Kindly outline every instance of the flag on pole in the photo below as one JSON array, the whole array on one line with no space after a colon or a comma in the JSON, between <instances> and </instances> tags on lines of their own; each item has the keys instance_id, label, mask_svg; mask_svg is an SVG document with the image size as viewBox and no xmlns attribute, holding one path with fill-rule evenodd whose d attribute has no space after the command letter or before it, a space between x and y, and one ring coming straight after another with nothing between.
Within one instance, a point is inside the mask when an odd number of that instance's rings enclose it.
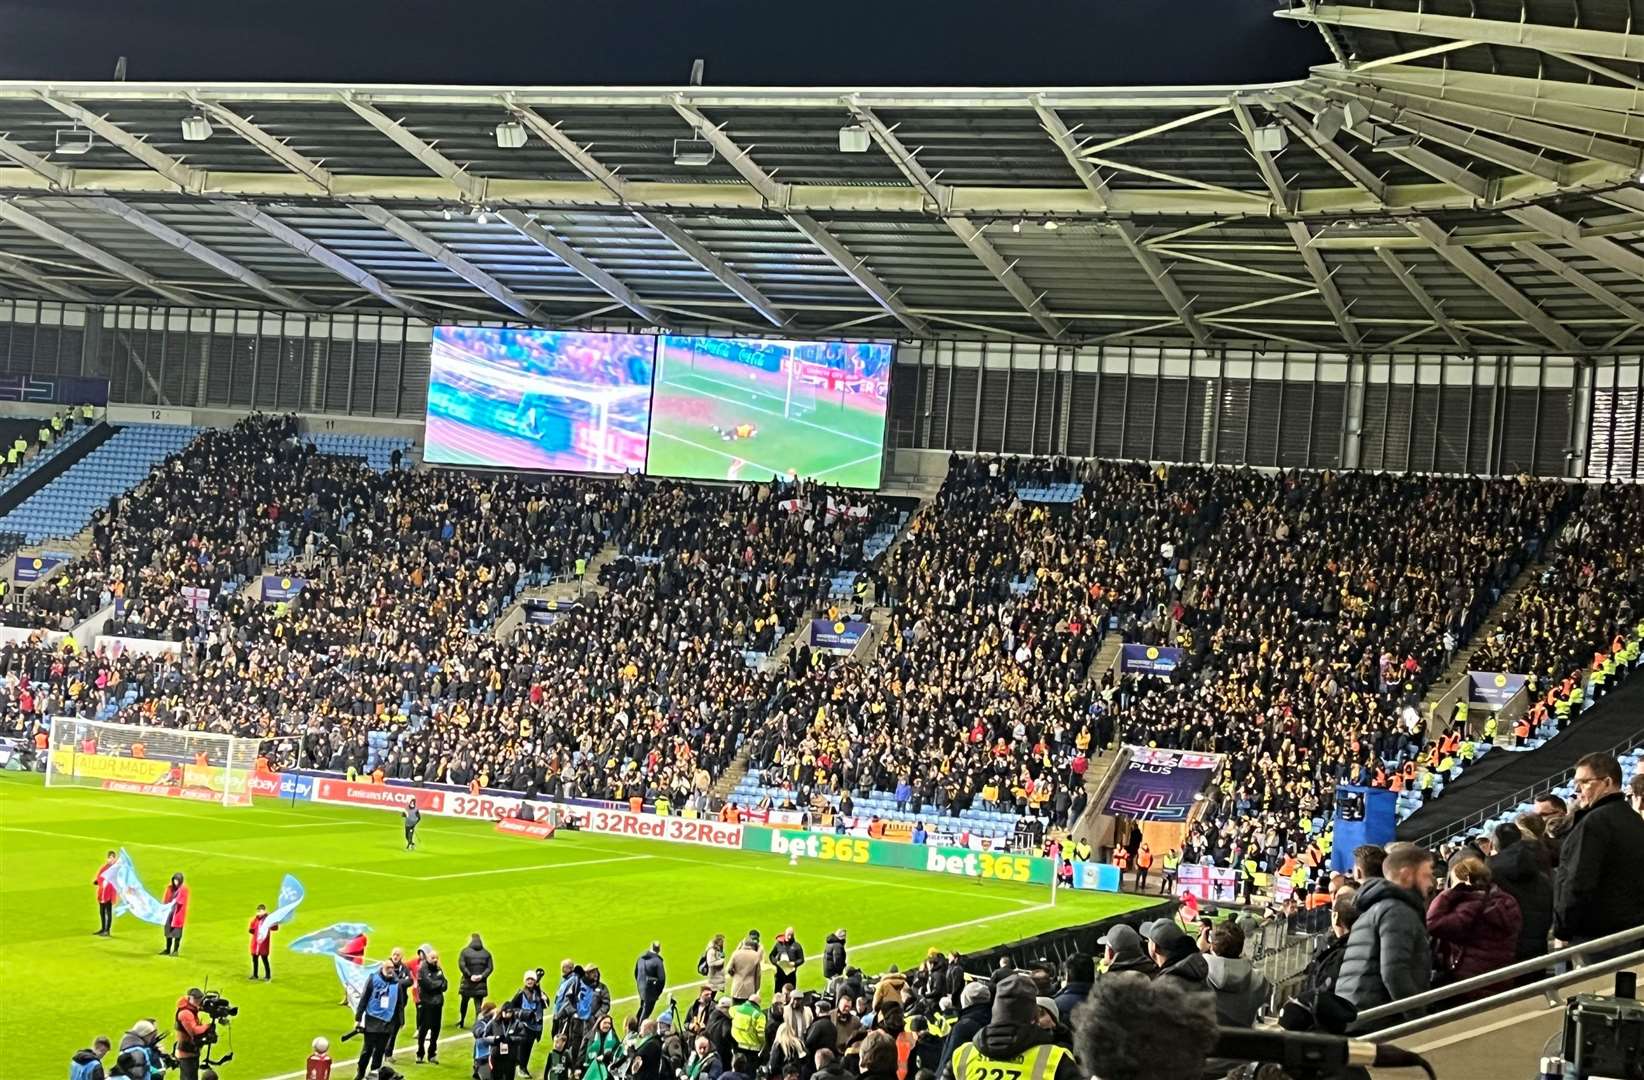
<instances>
[{"instance_id":1,"label":"flag on pole","mask_svg":"<svg viewBox=\"0 0 1644 1080\"><path fill-rule=\"evenodd\" d=\"M278 905L258 927L256 937L259 944L266 939L274 927L285 924L289 921L304 898L305 891L302 885L294 876L287 874L283 878L280 890Z\"/></svg>"},{"instance_id":2,"label":"flag on pole","mask_svg":"<svg viewBox=\"0 0 1644 1080\"><path fill-rule=\"evenodd\" d=\"M289 944L289 949L294 952L319 955L339 955L344 945L352 939L371 932L369 925L362 923L336 923L293 940Z\"/></svg>"},{"instance_id":3,"label":"flag on pole","mask_svg":"<svg viewBox=\"0 0 1644 1080\"><path fill-rule=\"evenodd\" d=\"M163 903L152 895L143 885L127 852L121 847L116 860L107 873L107 879L115 890L117 899L114 911L115 915L130 913L142 921L158 925L165 925L174 906L171 902Z\"/></svg>"}]
</instances>

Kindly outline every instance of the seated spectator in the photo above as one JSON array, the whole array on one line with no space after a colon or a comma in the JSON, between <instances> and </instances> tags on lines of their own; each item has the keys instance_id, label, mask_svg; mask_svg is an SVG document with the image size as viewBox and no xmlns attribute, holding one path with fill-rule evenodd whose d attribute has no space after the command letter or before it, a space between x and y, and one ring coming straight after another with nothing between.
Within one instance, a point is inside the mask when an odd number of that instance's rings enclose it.
<instances>
[{"instance_id":1,"label":"seated spectator","mask_svg":"<svg viewBox=\"0 0 1644 1080\"><path fill-rule=\"evenodd\" d=\"M1335 991L1360 1013L1422 993L1430 988L1433 964L1425 922L1427 900L1434 884L1432 860L1428 853L1417 845L1401 842L1388 846L1381 878L1370 880L1357 892L1356 905L1359 913L1348 934Z\"/></svg>"},{"instance_id":2,"label":"seated spectator","mask_svg":"<svg viewBox=\"0 0 1644 1080\"><path fill-rule=\"evenodd\" d=\"M1435 895L1427 909L1427 928L1441 983L1460 982L1511 965L1518 950L1523 921L1517 902L1511 894L1493 883L1489 866L1479 856L1469 853L1454 861L1449 868L1449 887ZM1482 999L1498 991L1501 987L1485 987L1456 998L1457 1002Z\"/></svg>"},{"instance_id":3,"label":"seated spectator","mask_svg":"<svg viewBox=\"0 0 1644 1080\"><path fill-rule=\"evenodd\" d=\"M1175 981L1194 992L1208 995L1213 992L1207 981L1209 965L1192 938L1185 933L1172 917L1145 922L1140 928L1141 935L1147 943L1151 958L1158 968L1157 979Z\"/></svg>"}]
</instances>

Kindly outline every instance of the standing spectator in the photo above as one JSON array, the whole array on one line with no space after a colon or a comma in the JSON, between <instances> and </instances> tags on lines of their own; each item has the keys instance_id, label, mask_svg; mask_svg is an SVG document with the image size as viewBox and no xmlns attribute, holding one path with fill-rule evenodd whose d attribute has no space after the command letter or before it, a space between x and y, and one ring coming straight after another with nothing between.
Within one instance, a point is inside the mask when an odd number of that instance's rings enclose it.
<instances>
[{"instance_id":1,"label":"standing spectator","mask_svg":"<svg viewBox=\"0 0 1644 1080\"><path fill-rule=\"evenodd\" d=\"M471 934L470 943L459 952L459 1029L465 1025L469 1003L474 1003L477 1018L479 1006L488 995L488 980L494 969L493 957L485 947L480 934L476 932Z\"/></svg>"},{"instance_id":2,"label":"standing spectator","mask_svg":"<svg viewBox=\"0 0 1644 1080\"><path fill-rule=\"evenodd\" d=\"M1139 973L1151 978L1158 974L1158 967L1153 961L1140 934L1133 928L1125 924L1115 924L1097 941L1104 946L1103 976L1129 971Z\"/></svg>"},{"instance_id":3,"label":"standing spectator","mask_svg":"<svg viewBox=\"0 0 1644 1080\"><path fill-rule=\"evenodd\" d=\"M1574 780L1579 808L1562 843L1555 889L1555 935L1560 941L1575 944L1603 937L1644 923L1644 820L1628 807L1621 790L1621 772L1618 759L1606 754L1589 754L1578 761ZM1618 955L1632 946L1620 946L1604 955ZM1604 958L1593 954L1588 961Z\"/></svg>"},{"instance_id":4,"label":"standing spectator","mask_svg":"<svg viewBox=\"0 0 1644 1080\"><path fill-rule=\"evenodd\" d=\"M600 968L596 965L589 965L585 972L585 993L587 1001L588 1020L595 1021L611 1012L613 1001L609 988L602 980Z\"/></svg>"},{"instance_id":5,"label":"standing spectator","mask_svg":"<svg viewBox=\"0 0 1644 1080\"><path fill-rule=\"evenodd\" d=\"M518 1038L517 1062L520 1075L530 1078L530 1058L535 1045L542 1038L548 1009L548 1000L539 985L540 973L539 969L531 969L522 974L522 987L506 1004L505 1008L510 1008L517 1019Z\"/></svg>"},{"instance_id":6,"label":"standing spectator","mask_svg":"<svg viewBox=\"0 0 1644 1080\"><path fill-rule=\"evenodd\" d=\"M442 1022L444 996L448 988L448 980L440 964L438 952L430 947L424 946L420 951L421 957L416 976L417 1001L416 1012L417 1036L417 1062L436 1063Z\"/></svg>"},{"instance_id":7,"label":"standing spectator","mask_svg":"<svg viewBox=\"0 0 1644 1080\"><path fill-rule=\"evenodd\" d=\"M1208 963L1193 941L1171 917L1144 923L1140 928L1142 937L1146 940L1152 958L1159 968L1157 978L1180 982L1186 989L1208 994L1212 992L1207 982L1209 968Z\"/></svg>"},{"instance_id":8,"label":"standing spectator","mask_svg":"<svg viewBox=\"0 0 1644 1080\"><path fill-rule=\"evenodd\" d=\"M829 981L844 974L847 960L847 934L843 927L825 937L823 960L823 979Z\"/></svg>"},{"instance_id":9,"label":"standing spectator","mask_svg":"<svg viewBox=\"0 0 1644 1080\"><path fill-rule=\"evenodd\" d=\"M988 983L980 981L966 983L960 994L958 1016L950 1028L941 1052L941 1065L938 1075L942 1080L960 1080L954 1076L952 1064L954 1056L959 1048L968 1044L989 1021L991 1014L992 989Z\"/></svg>"},{"instance_id":10,"label":"standing spectator","mask_svg":"<svg viewBox=\"0 0 1644 1080\"><path fill-rule=\"evenodd\" d=\"M254 981L258 979L259 964L269 982L272 978L269 958L272 933L279 927L267 925L268 911L265 904L258 904L248 927L250 939L251 972L250 979Z\"/></svg>"},{"instance_id":11,"label":"standing spectator","mask_svg":"<svg viewBox=\"0 0 1644 1080\"><path fill-rule=\"evenodd\" d=\"M392 1062L398 1033L404 1027L406 1010L410 1000L414 979L411 969L405 962L402 949L396 946L391 952L389 962L392 966L399 985L399 992L395 999L394 1016L385 1051L385 1062Z\"/></svg>"},{"instance_id":12,"label":"standing spectator","mask_svg":"<svg viewBox=\"0 0 1644 1080\"><path fill-rule=\"evenodd\" d=\"M111 849L107 854L104 862L94 878L95 894L99 910L100 928L94 935L107 937L111 935L114 902L116 895L110 872L117 860L117 853Z\"/></svg>"},{"instance_id":13,"label":"standing spectator","mask_svg":"<svg viewBox=\"0 0 1644 1080\"><path fill-rule=\"evenodd\" d=\"M796 987L798 969L806 961L803 946L796 940L794 928L790 926L777 936L769 952L769 957L774 969L774 986L776 993Z\"/></svg>"},{"instance_id":14,"label":"standing spectator","mask_svg":"<svg viewBox=\"0 0 1644 1080\"><path fill-rule=\"evenodd\" d=\"M79 1050L71 1059L69 1080L106 1080L103 1059L111 1049L111 1040L106 1036L98 1036L90 1048Z\"/></svg>"},{"instance_id":15,"label":"standing spectator","mask_svg":"<svg viewBox=\"0 0 1644 1080\"><path fill-rule=\"evenodd\" d=\"M632 1063L628 1073L630 1080L665 1080L667 1075L662 1050L662 1040L658 1037L657 1023L653 1018L642 1022L640 1028L640 1039L631 1052Z\"/></svg>"},{"instance_id":16,"label":"standing spectator","mask_svg":"<svg viewBox=\"0 0 1644 1080\"><path fill-rule=\"evenodd\" d=\"M1396 843L1388 847L1382 869L1384 877L1370 879L1357 893L1356 904L1359 914L1350 931L1342 960L1336 993L1362 1012L1427 991L1430 987L1432 966L1425 921L1426 899L1434 883L1432 861L1427 852L1416 844Z\"/></svg>"},{"instance_id":17,"label":"standing spectator","mask_svg":"<svg viewBox=\"0 0 1644 1080\"><path fill-rule=\"evenodd\" d=\"M420 823L421 813L414 796L408 800L403 812L403 820L406 850L415 850L415 831Z\"/></svg>"},{"instance_id":18,"label":"standing spectator","mask_svg":"<svg viewBox=\"0 0 1644 1080\"><path fill-rule=\"evenodd\" d=\"M1095 959L1088 954L1076 953L1068 958L1064 966L1064 983L1054 998L1060 1017L1070 1018L1074 1009L1088 997L1095 980Z\"/></svg>"},{"instance_id":19,"label":"standing spectator","mask_svg":"<svg viewBox=\"0 0 1644 1080\"><path fill-rule=\"evenodd\" d=\"M355 1009L356 1030L362 1032L362 1042L356 1080L364 1080L368 1070L380 1069L391 1045L399 999L403 992L397 965L394 960L385 960L369 974Z\"/></svg>"},{"instance_id":20,"label":"standing spectator","mask_svg":"<svg viewBox=\"0 0 1644 1080\"><path fill-rule=\"evenodd\" d=\"M183 873L179 872L173 875L162 897L162 902L174 905L165 918L164 931L164 946L161 955L179 955L183 933L187 918L190 895Z\"/></svg>"},{"instance_id":21,"label":"standing spectator","mask_svg":"<svg viewBox=\"0 0 1644 1080\"><path fill-rule=\"evenodd\" d=\"M1237 924L1224 920L1203 931L1200 938L1200 950L1205 952L1208 971L1206 982L1215 994L1218 1023L1224 1026L1249 1027L1253 1025L1259 1011L1269 998L1272 988L1267 978L1255 969L1254 965L1242 957L1245 945L1245 935Z\"/></svg>"},{"instance_id":22,"label":"standing spectator","mask_svg":"<svg viewBox=\"0 0 1644 1080\"><path fill-rule=\"evenodd\" d=\"M1329 931L1317 947L1304 973L1303 988L1298 995L1304 1004L1316 1009L1318 1001L1325 995L1334 995L1351 928L1357 917L1356 897L1358 890L1343 886L1331 899Z\"/></svg>"},{"instance_id":23,"label":"standing spectator","mask_svg":"<svg viewBox=\"0 0 1644 1080\"><path fill-rule=\"evenodd\" d=\"M621 1056L621 1040L615 1031L611 1017L607 1014L596 1026L588 1038L584 1058L583 1080L608 1080L612 1067Z\"/></svg>"},{"instance_id":24,"label":"standing spectator","mask_svg":"<svg viewBox=\"0 0 1644 1080\"><path fill-rule=\"evenodd\" d=\"M666 969L661 954L661 944L654 940L647 951L641 954L635 965L635 979L639 1005L637 1016L641 1020L647 1019L664 992L666 985Z\"/></svg>"},{"instance_id":25,"label":"standing spectator","mask_svg":"<svg viewBox=\"0 0 1644 1080\"><path fill-rule=\"evenodd\" d=\"M1450 868L1450 887L1433 898L1427 910L1427 926L1439 972L1449 981L1457 982L1511 965L1518 948L1523 919L1514 896L1493 883L1487 863L1471 852L1457 859ZM1458 1001L1477 1000L1497 991L1495 987L1470 992Z\"/></svg>"},{"instance_id":26,"label":"standing spectator","mask_svg":"<svg viewBox=\"0 0 1644 1080\"><path fill-rule=\"evenodd\" d=\"M1503 823L1495 828L1493 835L1496 852L1489 860L1489 869L1496 885L1514 897L1521 912L1521 928L1514 963L1546 955L1553 918L1553 890L1551 878L1544 865L1539 841L1526 839L1515 824Z\"/></svg>"},{"instance_id":27,"label":"standing spectator","mask_svg":"<svg viewBox=\"0 0 1644 1080\"><path fill-rule=\"evenodd\" d=\"M725 938L722 933L716 933L705 948L699 961L698 972L705 977L706 985L712 989L716 995L723 992L726 986L726 968L727 958Z\"/></svg>"},{"instance_id":28,"label":"standing spectator","mask_svg":"<svg viewBox=\"0 0 1644 1080\"><path fill-rule=\"evenodd\" d=\"M725 1069L711 1043L705 1036L698 1036L694 1042L694 1049L683 1069L686 1080L718 1080Z\"/></svg>"},{"instance_id":29,"label":"standing spectator","mask_svg":"<svg viewBox=\"0 0 1644 1080\"><path fill-rule=\"evenodd\" d=\"M757 930L751 930L748 935L731 955L726 968L728 979L729 993L734 1003L738 1005L758 995L762 979L762 960L759 945L759 935Z\"/></svg>"},{"instance_id":30,"label":"standing spectator","mask_svg":"<svg viewBox=\"0 0 1644 1080\"><path fill-rule=\"evenodd\" d=\"M1353 878L1361 885L1372 879L1383 876L1383 865L1386 855L1386 850L1379 845L1365 844L1353 849Z\"/></svg>"},{"instance_id":31,"label":"standing spectator","mask_svg":"<svg viewBox=\"0 0 1644 1080\"><path fill-rule=\"evenodd\" d=\"M1075 1047L1080 1064L1101 1080L1198 1080L1205 1072L1206 1061L1216 1042L1217 1028L1213 1007L1205 995L1193 993L1165 980L1151 980L1129 973L1101 981L1085 1006L1074 1015Z\"/></svg>"}]
</instances>

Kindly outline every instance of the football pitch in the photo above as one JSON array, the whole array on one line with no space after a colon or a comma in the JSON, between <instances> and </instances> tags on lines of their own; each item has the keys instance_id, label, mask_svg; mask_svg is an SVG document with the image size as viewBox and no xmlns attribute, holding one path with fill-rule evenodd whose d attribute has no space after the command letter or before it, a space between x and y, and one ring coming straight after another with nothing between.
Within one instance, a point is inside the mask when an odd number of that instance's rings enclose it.
<instances>
[{"instance_id":1,"label":"football pitch","mask_svg":"<svg viewBox=\"0 0 1644 1080\"><path fill-rule=\"evenodd\" d=\"M647 469L654 474L714 480L768 480L772 474L784 475L791 469L800 476L849 487L875 488L880 484L884 418L881 412L842 403L842 396L817 388L813 397L789 408L781 375L708 362L694 367L667 357L658 372L654 390ZM725 439L721 434L744 424L755 426L757 433L748 439Z\"/></svg>"},{"instance_id":2,"label":"football pitch","mask_svg":"<svg viewBox=\"0 0 1644 1080\"><path fill-rule=\"evenodd\" d=\"M222 1075L250 1080L300 1079L309 1043L318 1034L331 1038L338 1076L353 1075L342 1063L359 1044L336 1042L352 1026L330 958L291 953L285 943L338 921L370 924L369 958L432 943L451 977L440 1066L422 1066L417 1075L468 1077L471 1040L456 1028L456 958L472 932L481 933L497 964L489 985L493 1000L512 995L528 968L547 968L550 992L563 957L600 966L622 1016L634 1001L633 962L654 937L662 942L671 990L687 1005L699 983L694 962L713 933L723 932L732 946L752 927L767 941L791 924L811 959L801 971L801 986L819 986L822 939L839 926L848 930L852 962L871 972L919 963L928 948L969 951L1142 907L1150 900L1124 895L1063 891L1052 908L1044 887L924 875L904 870L787 862L773 855L580 833L540 841L501 836L486 822L424 816L416 852L405 852L397 814L300 803L228 808L76 788L45 788L38 774L0 773L0 985L11 987L0 1021L9 1077L61 1076L71 1055L101 1033L115 1040L141 1017L169 1032L176 999L190 987L210 984L241 1008L231 1027L236 1057ZM193 895L180 958L160 956L160 929L126 915L115 920L113 938L96 938L97 912L91 883L106 850L124 846L156 896L174 871L185 873ZM284 873L296 875L308 894L294 919L273 936L273 982L249 982L248 922L258 902L273 906ZM414 1025L400 1036L396 1063L405 1071L414 1056Z\"/></svg>"}]
</instances>

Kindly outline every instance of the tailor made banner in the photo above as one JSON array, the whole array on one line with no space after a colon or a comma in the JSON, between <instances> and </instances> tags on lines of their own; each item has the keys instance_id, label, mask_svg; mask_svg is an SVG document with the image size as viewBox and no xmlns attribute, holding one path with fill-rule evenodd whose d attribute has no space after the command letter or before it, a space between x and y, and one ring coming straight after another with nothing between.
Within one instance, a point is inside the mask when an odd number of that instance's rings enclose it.
<instances>
[{"instance_id":1,"label":"tailor made banner","mask_svg":"<svg viewBox=\"0 0 1644 1080\"><path fill-rule=\"evenodd\" d=\"M1528 676L1521 674L1496 672L1468 671L1468 699L1470 703L1498 709L1502 707L1523 688Z\"/></svg>"},{"instance_id":2,"label":"tailor made banner","mask_svg":"<svg viewBox=\"0 0 1644 1080\"><path fill-rule=\"evenodd\" d=\"M49 576L54 569L65 561L63 557L54 555L31 555L27 556L19 554L15 557L14 564L13 581L20 586L30 584Z\"/></svg>"},{"instance_id":3,"label":"tailor made banner","mask_svg":"<svg viewBox=\"0 0 1644 1080\"><path fill-rule=\"evenodd\" d=\"M1120 657L1122 673L1138 673L1169 677L1176 671L1181 661L1183 651L1179 648L1127 643L1122 645Z\"/></svg>"},{"instance_id":4,"label":"tailor made banner","mask_svg":"<svg viewBox=\"0 0 1644 1080\"><path fill-rule=\"evenodd\" d=\"M848 652L854 649L867 631L870 623L864 620L854 619L828 620L830 619L812 619L811 638L811 647L816 648Z\"/></svg>"},{"instance_id":5,"label":"tailor made banner","mask_svg":"<svg viewBox=\"0 0 1644 1080\"><path fill-rule=\"evenodd\" d=\"M1223 759L1220 755L1132 746L1127 746L1125 767L1115 782L1104 808L1103 813L1158 822L1186 822L1198 796L1212 780Z\"/></svg>"},{"instance_id":6,"label":"tailor made banner","mask_svg":"<svg viewBox=\"0 0 1644 1080\"><path fill-rule=\"evenodd\" d=\"M305 586L306 580L300 577L275 575L265 575L260 579L261 601L266 603L289 602L295 599Z\"/></svg>"},{"instance_id":7,"label":"tailor made banner","mask_svg":"<svg viewBox=\"0 0 1644 1080\"><path fill-rule=\"evenodd\" d=\"M792 831L750 826L743 827L743 848L793 859L835 864L851 864L899 868L987 882L1050 885L1057 865L1053 860L1039 856L895 842L824 833ZM1099 864L1074 863L1076 888L1118 890L1118 868L1109 866L1110 875L1098 869L1085 869Z\"/></svg>"}]
</instances>

